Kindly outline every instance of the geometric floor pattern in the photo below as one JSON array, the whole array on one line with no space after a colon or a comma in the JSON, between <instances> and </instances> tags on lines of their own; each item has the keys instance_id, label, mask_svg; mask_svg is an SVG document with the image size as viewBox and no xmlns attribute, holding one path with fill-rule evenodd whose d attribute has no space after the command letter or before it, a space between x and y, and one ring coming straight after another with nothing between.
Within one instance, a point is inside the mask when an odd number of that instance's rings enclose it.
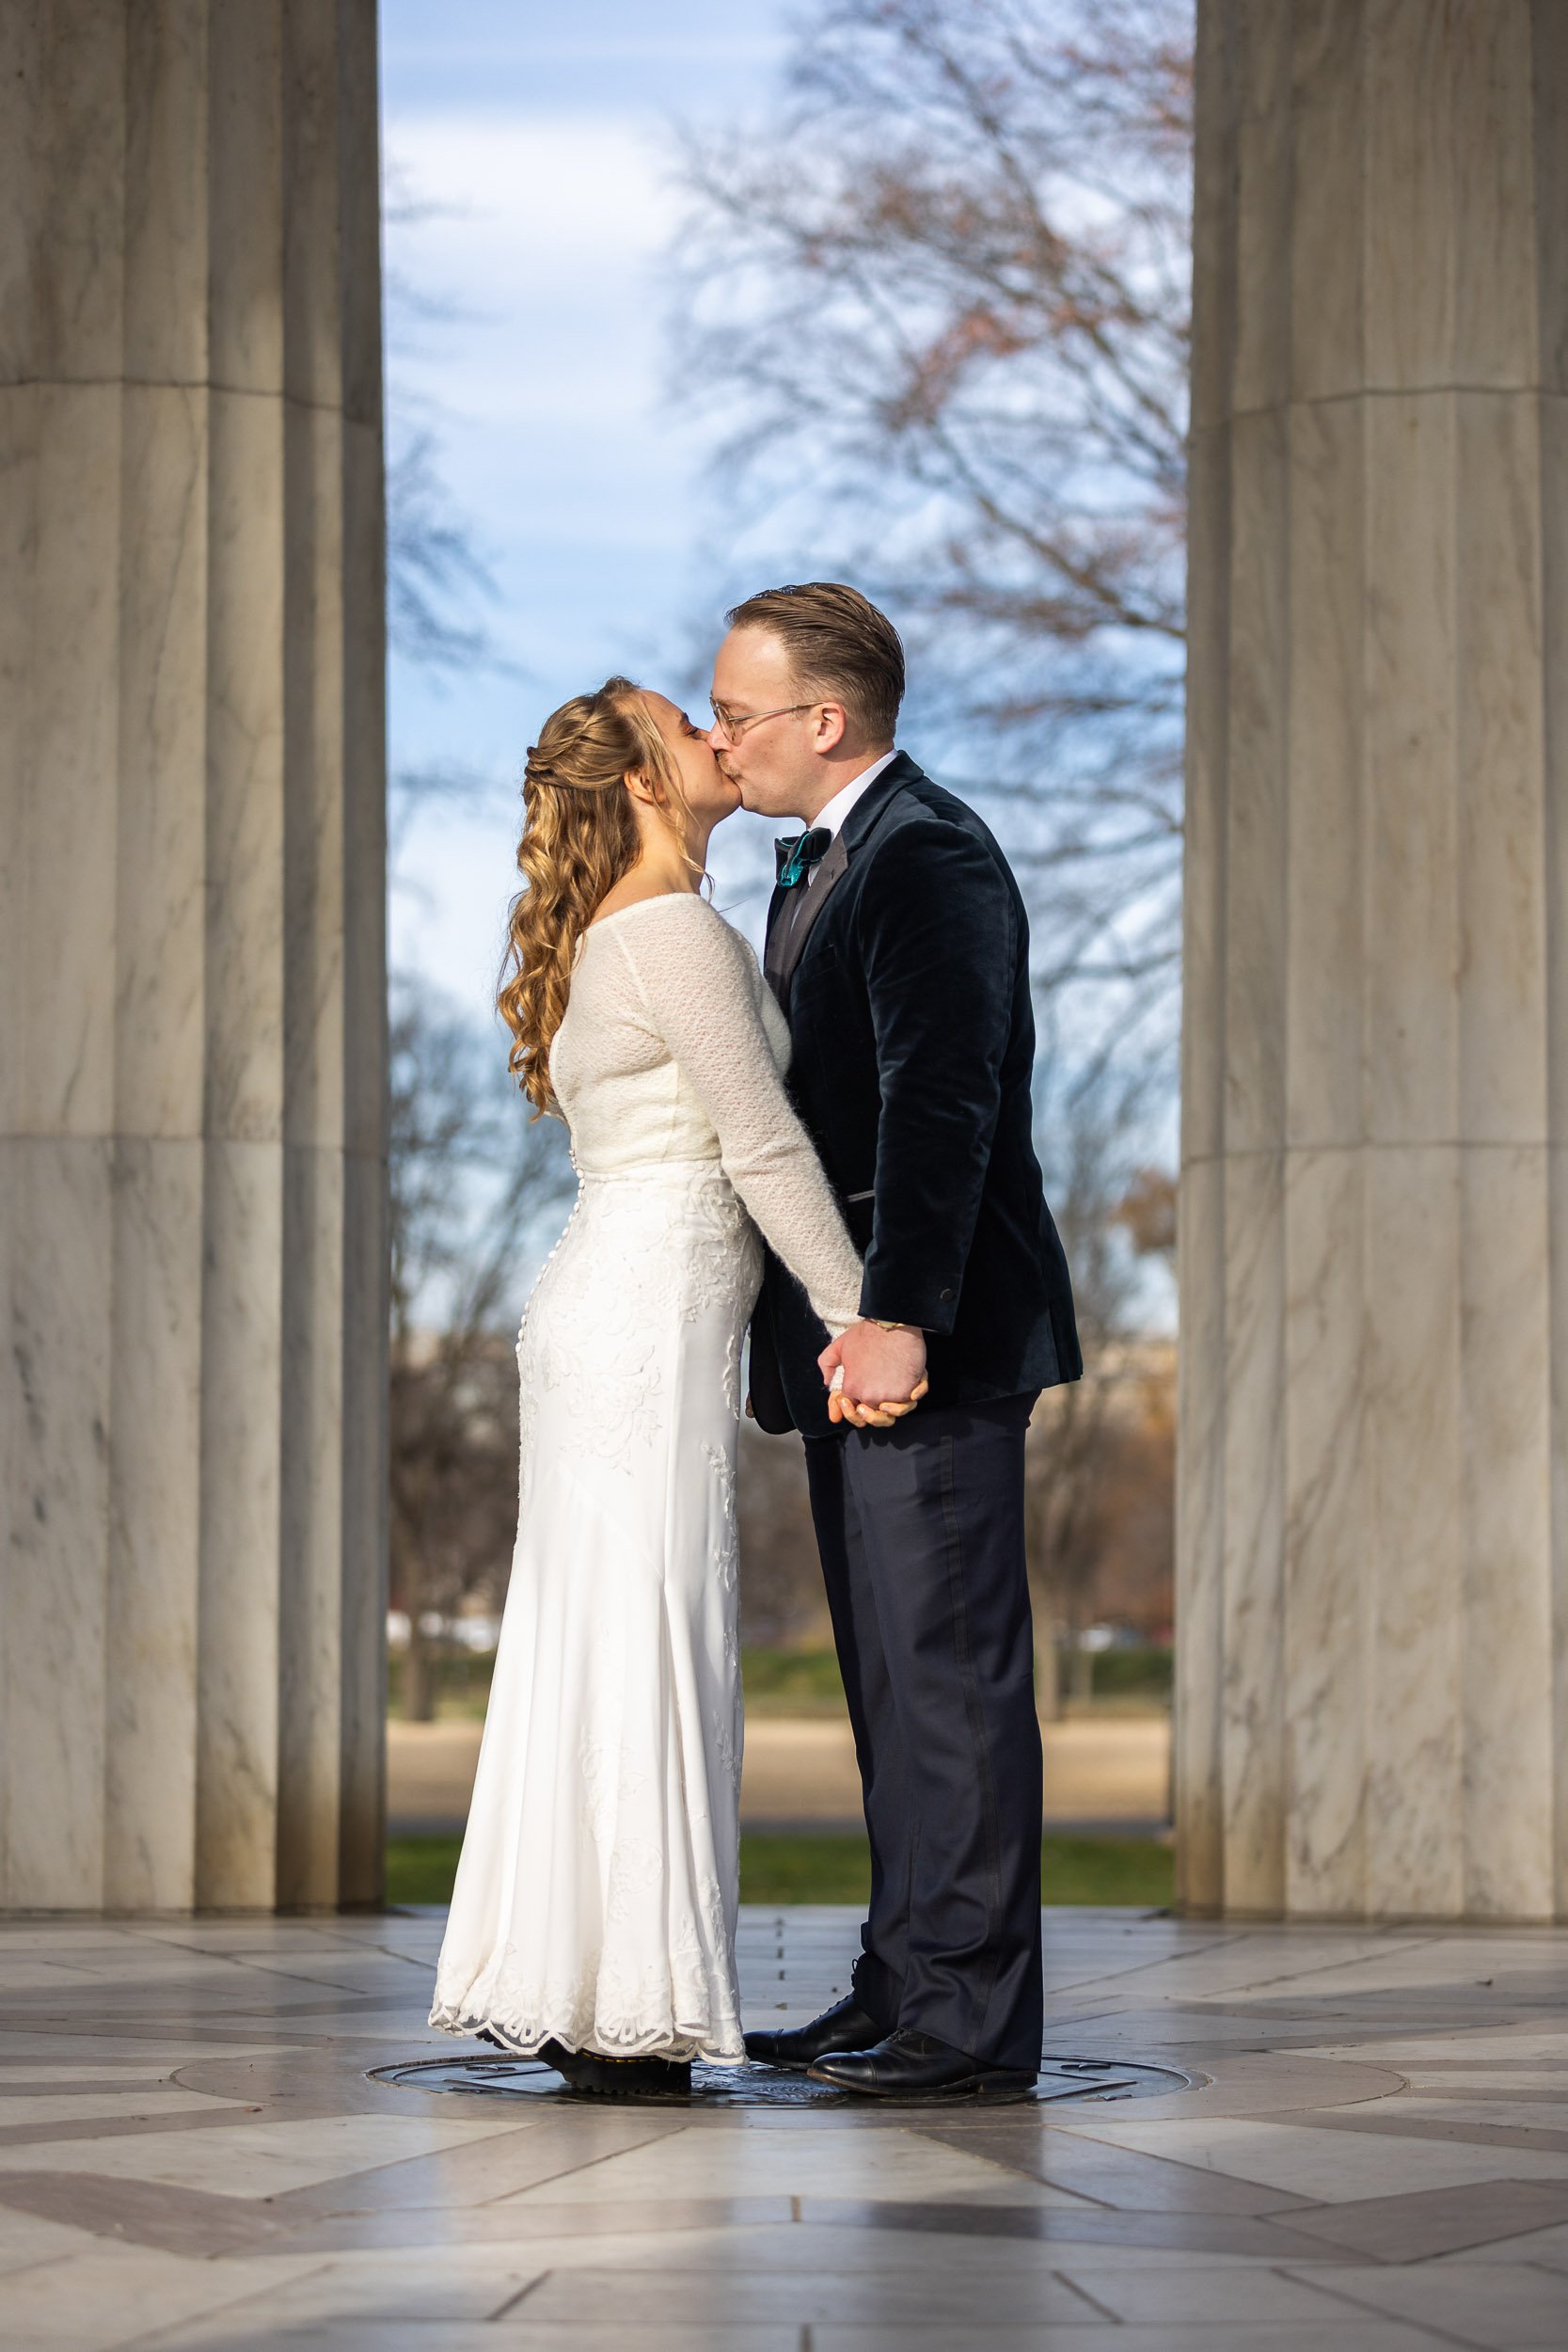
<instances>
[{"instance_id":1,"label":"geometric floor pattern","mask_svg":"<svg viewBox=\"0 0 1568 2352\"><path fill-rule=\"evenodd\" d=\"M1049 2051L1113 2069L1167 2068L1179 2087L1132 2098L1068 2097L976 2114L740 2104L606 2110L542 2096L480 2097L374 2080L375 2072L473 2050L424 2027L441 1915L420 1911L354 1918L0 1922L0 2341L5 2352L1418 2352L1418 2347L1568 2346L1568 1931L1234 1927L1078 1909L1045 1915ZM752 1911L742 1921L742 1984L752 2020L805 2018L842 1991L857 1921L845 1910Z\"/></svg>"},{"instance_id":2,"label":"geometric floor pattern","mask_svg":"<svg viewBox=\"0 0 1568 2352\"><path fill-rule=\"evenodd\" d=\"M442 2094L455 2093L510 2100L539 2097L579 2104L594 2094L575 2093L558 2071L540 2058L486 2054L424 2058L371 2069L372 2080ZM689 2088L677 2092L641 2094L641 2105L678 2105L691 2117L741 2105L811 2108L821 2114L856 2106L855 2095L817 2082L801 2073L743 2063L713 2064L699 2060L691 2068ZM1188 2086L1189 2078L1176 2070L1111 2059L1086 2059L1043 2052L1039 2075L1029 2100L1066 2106L1099 2105L1163 2094Z\"/></svg>"}]
</instances>

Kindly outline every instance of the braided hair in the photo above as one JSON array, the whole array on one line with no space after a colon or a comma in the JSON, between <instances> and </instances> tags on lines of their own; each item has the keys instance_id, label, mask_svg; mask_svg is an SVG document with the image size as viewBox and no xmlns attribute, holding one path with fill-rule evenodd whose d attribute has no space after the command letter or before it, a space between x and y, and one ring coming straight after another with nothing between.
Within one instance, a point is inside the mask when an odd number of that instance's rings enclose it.
<instances>
[{"instance_id":1,"label":"braided hair","mask_svg":"<svg viewBox=\"0 0 1568 2352\"><path fill-rule=\"evenodd\" d=\"M679 834L685 806L673 762L640 689L626 677L613 676L594 692L574 697L551 714L528 752L522 785L524 821L515 859L525 885L510 904L506 947L498 984L497 1006L514 1035L507 1061L539 1115L555 1107L548 1072L549 1050L565 1011L577 941L611 888L637 864L642 846L626 778L636 772L658 779L671 803L670 820Z\"/></svg>"}]
</instances>

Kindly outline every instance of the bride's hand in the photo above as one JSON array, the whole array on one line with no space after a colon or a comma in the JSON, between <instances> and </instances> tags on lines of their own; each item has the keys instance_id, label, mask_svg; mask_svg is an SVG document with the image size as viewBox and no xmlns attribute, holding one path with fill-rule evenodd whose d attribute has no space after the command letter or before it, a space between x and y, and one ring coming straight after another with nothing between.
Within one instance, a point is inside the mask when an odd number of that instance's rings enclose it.
<instances>
[{"instance_id":1,"label":"bride's hand","mask_svg":"<svg viewBox=\"0 0 1568 2352\"><path fill-rule=\"evenodd\" d=\"M882 1326L863 1321L848 1326L819 1353L818 1365L829 1390L830 1419L854 1426L886 1427L914 1406L926 1392L927 1352L925 1332L911 1325Z\"/></svg>"},{"instance_id":2,"label":"bride's hand","mask_svg":"<svg viewBox=\"0 0 1568 2352\"><path fill-rule=\"evenodd\" d=\"M835 1369L830 1387L828 1408L830 1421L857 1427L867 1426L886 1427L912 1411L928 1391L928 1377L924 1374L906 1400L887 1400L875 1404L846 1399L842 1393L843 1369L840 1364Z\"/></svg>"}]
</instances>

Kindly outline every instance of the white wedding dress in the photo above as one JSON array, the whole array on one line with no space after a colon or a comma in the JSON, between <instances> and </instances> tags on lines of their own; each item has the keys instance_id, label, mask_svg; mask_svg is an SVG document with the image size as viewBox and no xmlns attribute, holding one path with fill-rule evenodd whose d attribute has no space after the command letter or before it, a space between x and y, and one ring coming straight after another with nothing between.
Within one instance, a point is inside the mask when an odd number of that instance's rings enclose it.
<instances>
[{"instance_id":1,"label":"white wedding dress","mask_svg":"<svg viewBox=\"0 0 1568 2352\"><path fill-rule=\"evenodd\" d=\"M550 1053L551 1084L570 1127L579 1190L569 1222L534 1286L518 1332L522 1441L518 1532L475 1784L429 2023L465 2036L484 2026L508 2049L529 2053L551 2037L573 2050L734 2059L743 2056L735 1962L741 1721L736 1600L736 1448L742 1337L761 1275L756 1223L835 1333L857 1317L861 1268L828 1183L783 1088L788 1032L748 945L705 901L683 894L637 902L591 925L577 947L568 1009Z\"/></svg>"}]
</instances>

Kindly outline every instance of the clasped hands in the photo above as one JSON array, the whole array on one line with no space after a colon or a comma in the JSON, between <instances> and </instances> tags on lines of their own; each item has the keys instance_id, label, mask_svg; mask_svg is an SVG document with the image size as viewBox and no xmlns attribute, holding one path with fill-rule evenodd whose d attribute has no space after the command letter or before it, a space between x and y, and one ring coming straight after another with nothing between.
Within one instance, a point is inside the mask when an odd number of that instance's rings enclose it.
<instances>
[{"instance_id":1,"label":"clasped hands","mask_svg":"<svg viewBox=\"0 0 1568 2352\"><path fill-rule=\"evenodd\" d=\"M854 1427L887 1427L912 1411L927 1391L926 1339L922 1329L903 1324L888 1330L876 1322L862 1321L850 1326L820 1353L817 1363L829 1387L829 1420Z\"/></svg>"}]
</instances>

